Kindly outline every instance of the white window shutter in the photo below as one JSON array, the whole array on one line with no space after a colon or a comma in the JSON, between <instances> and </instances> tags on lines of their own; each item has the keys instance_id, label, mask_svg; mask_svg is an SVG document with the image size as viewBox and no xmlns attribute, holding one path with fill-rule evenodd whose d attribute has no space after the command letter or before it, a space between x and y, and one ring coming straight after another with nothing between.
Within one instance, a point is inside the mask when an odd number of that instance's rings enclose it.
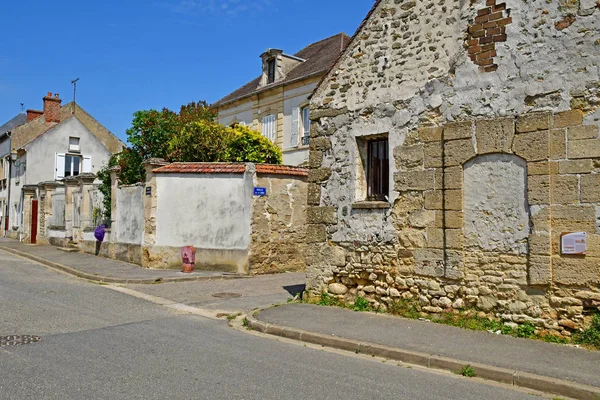
<instances>
[{"instance_id":1,"label":"white window shutter","mask_svg":"<svg viewBox=\"0 0 600 400\"><path fill-rule=\"evenodd\" d=\"M300 108L296 107L292 109L292 112L291 141L290 143L291 147L295 147L298 145L298 141L300 126Z\"/></svg>"},{"instance_id":2,"label":"white window shutter","mask_svg":"<svg viewBox=\"0 0 600 400\"><path fill-rule=\"evenodd\" d=\"M92 165L91 156L88 156L84 155L83 158L82 173L92 173Z\"/></svg>"},{"instance_id":3,"label":"white window shutter","mask_svg":"<svg viewBox=\"0 0 600 400\"><path fill-rule=\"evenodd\" d=\"M56 157L55 179L55 180L59 180L64 179L65 169L65 154L63 153L58 153L57 152Z\"/></svg>"}]
</instances>

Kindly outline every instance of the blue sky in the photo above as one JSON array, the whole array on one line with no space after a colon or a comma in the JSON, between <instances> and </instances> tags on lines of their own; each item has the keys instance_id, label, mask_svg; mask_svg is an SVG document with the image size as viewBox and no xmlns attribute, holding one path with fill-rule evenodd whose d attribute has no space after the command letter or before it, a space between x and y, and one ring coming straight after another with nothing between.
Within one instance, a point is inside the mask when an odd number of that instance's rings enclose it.
<instances>
[{"instance_id":1,"label":"blue sky","mask_svg":"<svg viewBox=\"0 0 600 400\"><path fill-rule=\"evenodd\" d=\"M167 107L173 109L194 100L213 102L254 78L260 74L260 55L266 48L280 48L292 54L309 44L343 31L352 36L373 4L372 0L77 0L32 0L28 1L2 1L0 8L3 32L0 41L0 125L20 112L20 103L25 103L25 108L41 109L43 96L48 92L59 93L65 104L73 99L71 79L78 78L77 102L109 129L123 139L135 110Z\"/></svg>"}]
</instances>

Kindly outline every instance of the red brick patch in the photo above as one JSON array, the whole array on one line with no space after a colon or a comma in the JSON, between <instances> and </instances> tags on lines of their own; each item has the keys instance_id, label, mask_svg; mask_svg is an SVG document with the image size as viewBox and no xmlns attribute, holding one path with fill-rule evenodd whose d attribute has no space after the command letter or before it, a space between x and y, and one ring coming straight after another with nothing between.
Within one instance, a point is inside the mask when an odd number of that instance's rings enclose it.
<instances>
[{"instance_id":1,"label":"red brick patch","mask_svg":"<svg viewBox=\"0 0 600 400\"><path fill-rule=\"evenodd\" d=\"M469 57L476 65L480 66L481 72L489 72L496 71L498 67L494 62L494 57L496 57L496 43L501 42L505 42L507 38L505 26L511 23L510 10L506 8L506 3L497 3L498 0L486 0L486 7L477 11L477 16L473 24L468 27L468 36L465 44Z\"/></svg>"}]
</instances>

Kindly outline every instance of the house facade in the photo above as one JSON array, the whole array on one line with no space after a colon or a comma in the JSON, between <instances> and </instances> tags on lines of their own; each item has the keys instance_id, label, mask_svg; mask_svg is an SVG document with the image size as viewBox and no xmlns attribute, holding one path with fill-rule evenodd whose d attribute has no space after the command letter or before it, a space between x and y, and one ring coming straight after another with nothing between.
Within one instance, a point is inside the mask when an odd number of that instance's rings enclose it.
<instances>
[{"instance_id":1,"label":"house facade","mask_svg":"<svg viewBox=\"0 0 600 400\"><path fill-rule=\"evenodd\" d=\"M111 155L121 151L124 144L115 136L74 102L61 106L62 101L57 94L48 93L43 99L44 105L43 111L28 110L28 122L12 129L10 133L10 154L11 164L9 186L10 194L8 200L9 209L8 216L8 231L7 236L26 241L35 241L39 224L39 214L40 203L45 199L39 198L40 188L47 183L53 183L58 187L57 192L64 194L63 179L97 173L103 165L107 163Z\"/></svg>"},{"instance_id":2,"label":"house facade","mask_svg":"<svg viewBox=\"0 0 600 400\"><path fill-rule=\"evenodd\" d=\"M308 46L294 55L289 55L278 49L269 49L261 55L262 65L262 72L260 76L213 104L213 108L217 111L219 122L225 125L243 124L257 130L279 146L283 152L283 162L287 165L300 165L308 160L308 148L310 136L309 97L322 77L339 55L350 39L347 35L341 33Z\"/></svg>"},{"instance_id":3,"label":"house facade","mask_svg":"<svg viewBox=\"0 0 600 400\"><path fill-rule=\"evenodd\" d=\"M0 127L0 236L5 236L7 228L9 208L8 205L9 188L8 184L11 165L10 156L11 144L10 135L10 130L23 124L28 121L26 113L20 113L9 121Z\"/></svg>"},{"instance_id":4,"label":"house facade","mask_svg":"<svg viewBox=\"0 0 600 400\"><path fill-rule=\"evenodd\" d=\"M360 297L367 298L374 307L386 308L399 299L413 302L424 312L475 308L513 323L529 322L554 334L566 335L585 324L591 312L600 306L600 55L600 9L596 2L446 1L431 8L428 2L378 0L337 62L325 76L311 99L311 137L309 158L307 288L313 295L327 293L349 303Z\"/></svg>"}]
</instances>

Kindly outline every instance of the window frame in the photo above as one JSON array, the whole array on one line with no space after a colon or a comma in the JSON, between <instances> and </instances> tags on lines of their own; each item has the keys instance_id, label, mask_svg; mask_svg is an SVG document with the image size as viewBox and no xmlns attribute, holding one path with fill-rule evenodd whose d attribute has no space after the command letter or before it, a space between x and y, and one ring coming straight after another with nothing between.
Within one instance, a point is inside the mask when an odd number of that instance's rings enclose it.
<instances>
[{"instance_id":1,"label":"window frame","mask_svg":"<svg viewBox=\"0 0 600 400\"><path fill-rule=\"evenodd\" d=\"M78 137L69 137L69 144L68 149L69 147L69 152L78 153L82 152L81 151L80 138ZM72 141L76 142L76 144L72 144Z\"/></svg>"},{"instance_id":2,"label":"window frame","mask_svg":"<svg viewBox=\"0 0 600 400\"><path fill-rule=\"evenodd\" d=\"M275 82L276 76L276 60L277 59L273 58L267 61L267 84L271 84Z\"/></svg>"},{"instance_id":3,"label":"window frame","mask_svg":"<svg viewBox=\"0 0 600 400\"><path fill-rule=\"evenodd\" d=\"M268 114L263 117L261 121L262 124L261 129L261 133L264 137L268 139L273 143L275 143L277 139L277 114ZM267 126L272 125L272 133L267 132Z\"/></svg>"},{"instance_id":4,"label":"window frame","mask_svg":"<svg viewBox=\"0 0 600 400\"><path fill-rule=\"evenodd\" d=\"M310 105L305 106L301 107L300 111L302 131L302 138L301 142L304 146L308 145L310 134L311 123L310 118ZM306 129L308 124L308 130Z\"/></svg>"},{"instance_id":5,"label":"window frame","mask_svg":"<svg viewBox=\"0 0 600 400\"><path fill-rule=\"evenodd\" d=\"M79 154L72 154L68 153L66 154L65 155L65 163L64 178L62 179L73 176L78 176L82 174L83 166L83 157ZM74 165L73 161L74 159L78 159L79 160L78 167L78 171L76 175L74 173ZM70 166L70 171L68 175L67 173L67 168L68 164L67 161L70 157L71 161Z\"/></svg>"},{"instance_id":6,"label":"window frame","mask_svg":"<svg viewBox=\"0 0 600 400\"><path fill-rule=\"evenodd\" d=\"M365 173L367 194L366 201L389 201L389 142L388 137L378 137L366 141L366 160Z\"/></svg>"}]
</instances>

